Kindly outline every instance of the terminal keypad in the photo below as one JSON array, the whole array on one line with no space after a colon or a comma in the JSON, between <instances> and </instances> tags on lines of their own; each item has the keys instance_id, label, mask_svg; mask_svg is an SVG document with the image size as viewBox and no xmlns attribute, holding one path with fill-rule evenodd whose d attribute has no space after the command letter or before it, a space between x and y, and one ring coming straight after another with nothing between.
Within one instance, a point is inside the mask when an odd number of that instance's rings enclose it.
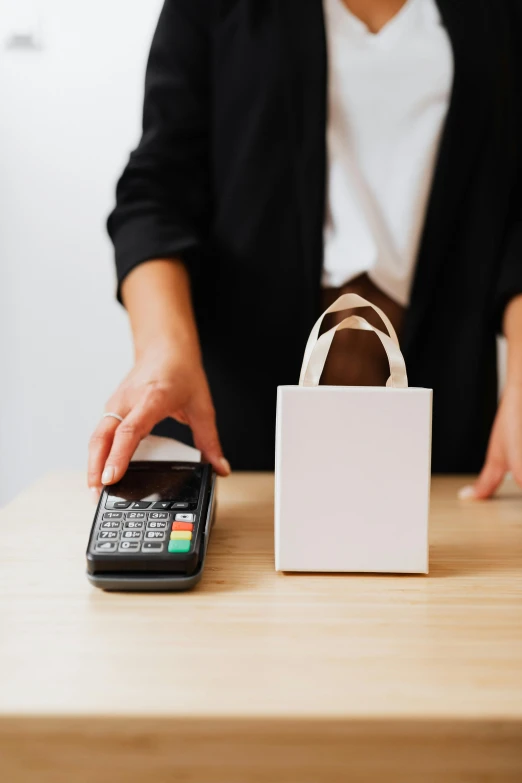
<instances>
[{"instance_id":1,"label":"terminal keypad","mask_svg":"<svg viewBox=\"0 0 522 783\"><path fill-rule=\"evenodd\" d=\"M154 503L140 501L118 505L116 501L108 501L105 507L111 507L110 511L104 510L97 523L92 548L97 553L160 554L185 554L190 552L197 522L197 514L193 505L169 501ZM166 503L172 510L165 510ZM193 508L194 510L187 512L186 508ZM127 510L112 510L118 508ZM145 510L148 506L151 510Z\"/></svg>"}]
</instances>

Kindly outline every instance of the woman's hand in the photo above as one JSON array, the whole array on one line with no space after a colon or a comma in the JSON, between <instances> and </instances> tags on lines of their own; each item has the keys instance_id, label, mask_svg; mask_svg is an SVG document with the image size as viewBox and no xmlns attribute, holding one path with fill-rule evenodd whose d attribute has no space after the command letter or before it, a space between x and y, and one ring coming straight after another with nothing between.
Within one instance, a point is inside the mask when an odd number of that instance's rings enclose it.
<instances>
[{"instance_id":1,"label":"woman's hand","mask_svg":"<svg viewBox=\"0 0 522 783\"><path fill-rule=\"evenodd\" d=\"M458 496L462 499L475 499L480 500L490 498L499 487L507 473L511 472L516 482L522 487L522 296L517 296L509 302L504 315L504 332L507 338L508 352L507 377L506 384L494 423L490 437L485 464L475 484L461 489Z\"/></svg>"},{"instance_id":2,"label":"woman's hand","mask_svg":"<svg viewBox=\"0 0 522 783\"><path fill-rule=\"evenodd\" d=\"M522 387L508 386L504 391L491 433L486 460L482 472L473 486L463 488L458 495L462 499L486 499L492 496L499 487L507 473L511 472L518 484L522 487Z\"/></svg>"},{"instance_id":3,"label":"woman's hand","mask_svg":"<svg viewBox=\"0 0 522 783\"><path fill-rule=\"evenodd\" d=\"M225 476L230 473L230 466L223 456L216 427L214 408L202 363L198 337L191 301L189 276L181 261L161 259L142 263L128 274L122 285L122 298L129 313L134 339L136 361L133 369L106 405L106 410L117 414L123 418L122 422L113 417L103 417L90 440L89 451L88 484L95 494L99 494L102 484L113 484L123 476L134 452L142 439L164 418L173 417L191 427L195 444L206 460L212 464L218 474Z\"/></svg>"},{"instance_id":4,"label":"woman's hand","mask_svg":"<svg viewBox=\"0 0 522 783\"><path fill-rule=\"evenodd\" d=\"M206 377L201 363L178 355L174 346L158 346L143 356L107 403L106 409L123 417L123 423L112 417L102 418L91 439L89 449L88 484L98 494L102 484L111 484L119 480L125 472L133 454L140 442L158 422L167 417L172 417L191 426L196 447L201 450L203 457L211 463L219 474L225 476L230 472L230 466L223 456L216 427L214 410Z\"/></svg>"}]
</instances>

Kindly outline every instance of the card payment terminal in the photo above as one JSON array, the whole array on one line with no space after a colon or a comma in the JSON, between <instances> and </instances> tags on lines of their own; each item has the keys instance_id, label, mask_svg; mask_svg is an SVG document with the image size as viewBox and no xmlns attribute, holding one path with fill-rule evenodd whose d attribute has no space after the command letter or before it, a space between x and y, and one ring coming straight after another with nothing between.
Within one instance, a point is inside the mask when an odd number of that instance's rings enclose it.
<instances>
[{"instance_id":1,"label":"card payment terminal","mask_svg":"<svg viewBox=\"0 0 522 783\"><path fill-rule=\"evenodd\" d=\"M95 515L87 550L87 572L89 581L95 586L110 590L185 590L194 586L201 578L211 529L215 514L215 474L209 464L182 462L131 462L126 473L118 483L104 487Z\"/></svg>"}]
</instances>

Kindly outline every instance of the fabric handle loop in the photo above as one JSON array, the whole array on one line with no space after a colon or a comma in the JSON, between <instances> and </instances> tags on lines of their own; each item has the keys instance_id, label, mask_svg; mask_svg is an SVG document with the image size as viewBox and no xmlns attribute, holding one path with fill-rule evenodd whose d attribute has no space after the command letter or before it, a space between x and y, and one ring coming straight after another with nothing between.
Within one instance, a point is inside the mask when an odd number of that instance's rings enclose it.
<instances>
[{"instance_id":1,"label":"fabric handle loop","mask_svg":"<svg viewBox=\"0 0 522 783\"><path fill-rule=\"evenodd\" d=\"M331 305L326 309L316 322L311 332L305 349L299 382L299 385L304 385L304 374L307 367L313 350L318 338L321 325L324 318L327 314L344 310L362 307L370 307L375 310L382 320L387 329L389 336L398 347L399 345L398 337L395 330L391 322L384 312L378 307L358 294L348 293L342 295Z\"/></svg>"},{"instance_id":2,"label":"fabric handle loop","mask_svg":"<svg viewBox=\"0 0 522 783\"><path fill-rule=\"evenodd\" d=\"M390 335L386 334L372 325L365 319L359 316L349 316L337 325L333 327L318 338L312 346L307 361L306 350L299 385L309 387L318 386L330 348L336 332L343 329L350 328L376 332L386 352L390 366L390 375L385 386L393 388L408 388L407 374L404 359L400 350L395 332L391 326L395 339ZM327 310L318 321L319 327L323 317ZM342 297L334 305L338 303Z\"/></svg>"}]
</instances>

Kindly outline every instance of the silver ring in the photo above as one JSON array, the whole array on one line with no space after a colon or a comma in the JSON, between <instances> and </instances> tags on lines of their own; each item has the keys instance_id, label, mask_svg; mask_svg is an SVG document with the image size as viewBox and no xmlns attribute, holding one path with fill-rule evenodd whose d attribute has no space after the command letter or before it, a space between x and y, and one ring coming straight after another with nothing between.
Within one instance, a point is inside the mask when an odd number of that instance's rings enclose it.
<instances>
[{"instance_id":1,"label":"silver ring","mask_svg":"<svg viewBox=\"0 0 522 783\"><path fill-rule=\"evenodd\" d=\"M103 414L103 418L110 417L112 417L116 419L120 422L123 422L123 417L116 413L112 412L108 412Z\"/></svg>"}]
</instances>

